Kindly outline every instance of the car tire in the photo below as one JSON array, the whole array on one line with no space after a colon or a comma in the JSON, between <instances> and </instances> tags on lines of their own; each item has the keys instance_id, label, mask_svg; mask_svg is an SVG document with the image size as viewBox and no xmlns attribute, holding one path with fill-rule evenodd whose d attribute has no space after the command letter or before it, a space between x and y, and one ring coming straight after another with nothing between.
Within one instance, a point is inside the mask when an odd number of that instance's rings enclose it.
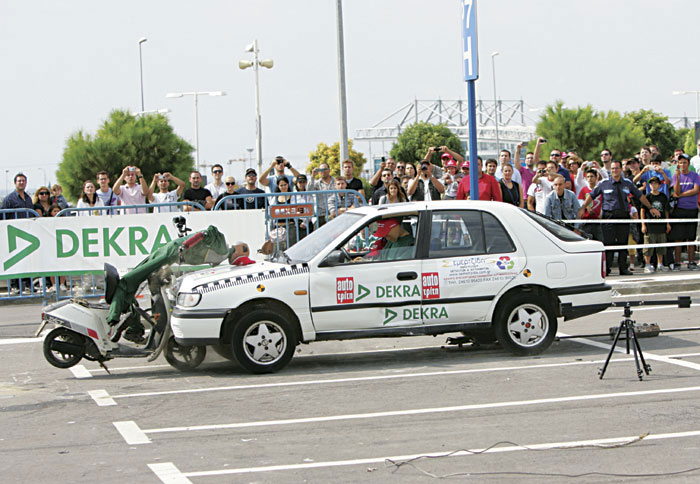
<instances>
[{"instance_id":1,"label":"car tire","mask_svg":"<svg viewBox=\"0 0 700 484\"><path fill-rule=\"evenodd\" d=\"M254 309L242 317L235 325L232 332L231 347L232 353L239 364L248 371L259 374L276 372L286 366L293 356L297 342L297 337L293 326L281 313L265 309Z\"/></svg>"},{"instance_id":2,"label":"car tire","mask_svg":"<svg viewBox=\"0 0 700 484\"><path fill-rule=\"evenodd\" d=\"M551 304L545 298L535 296L531 293L521 293L506 296L498 306L494 320L494 328L496 336L501 345L514 354L520 356L528 356L540 354L548 348L554 339L557 331L557 320Z\"/></svg>"},{"instance_id":3,"label":"car tire","mask_svg":"<svg viewBox=\"0 0 700 484\"><path fill-rule=\"evenodd\" d=\"M178 344L171 335L166 344L164 351L164 356L167 362L173 367L183 372L189 372L194 370L204 361L206 354L206 346L198 345L187 346Z\"/></svg>"}]
</instances>

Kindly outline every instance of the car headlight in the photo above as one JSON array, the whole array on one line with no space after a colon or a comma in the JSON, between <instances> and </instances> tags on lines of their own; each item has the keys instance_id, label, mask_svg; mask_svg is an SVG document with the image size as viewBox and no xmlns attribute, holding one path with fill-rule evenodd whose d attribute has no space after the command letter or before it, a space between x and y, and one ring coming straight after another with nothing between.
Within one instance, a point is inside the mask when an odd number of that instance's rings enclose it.
<instances>
[{"instance_id":1,"label":"car headlight","mask_svg":"<svg viewBox=\"0 0 700 484\"><path fill-rule=\"evenodd\" d=\"M201 297L201 293L196 293L180 292L177 297L177 305L181 307L193 307L200 303Z\"/></svg>"}]
</instances>

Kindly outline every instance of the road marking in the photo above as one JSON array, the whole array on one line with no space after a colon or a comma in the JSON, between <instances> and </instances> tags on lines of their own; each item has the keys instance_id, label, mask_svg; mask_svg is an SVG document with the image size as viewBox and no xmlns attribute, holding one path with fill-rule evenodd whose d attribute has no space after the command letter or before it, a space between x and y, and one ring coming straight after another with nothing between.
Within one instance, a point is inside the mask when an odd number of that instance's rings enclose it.
<instances>
[{"instance_id":1,"label":"road marking","mask_svg":"<svg viewBox=\"0 0 700 484\"><path fill-rule=\"evenodd\" d=\"M110 368L109 369L110 372L121 371L133 370L146 369L150 369L162 367L172 367L168 364L161 364L159 365L145 365L128 367ZM103 372L107 371L102 368L95 368L93 369L88 369L89 372L94 373Z\"/></svg>"},{"instance_id":2,"label":"road marking","mask_svg":"<svg viewBox=\"0 0 700 484\"><path fill-rule=\"evenodd\" d=\"M76 378L80 379L85 378L89 378L93 377L89 370L83 365L77 365L75 366L70 368L70 370Z\"/></svg>"},{"instance_id":3,"label":"road marking","mask_svg":"<svg viewBox=\"0 0 700 484\"><path fill-rule=\"evenodd\" d=\"M134 421L120 421L118 422L113 422L114 425L125 440L128 445L148 444L152 442Z\"/></svg>"},{"instance_id":4,"label":"road marking","mask_svg":"<svg viewBox=\"0 0 700 484\"><path fill-rule=\"evenodd\" d=\"M6 345L19 344L32 343L43 342L44 338L40 335L39 337L17 338L0 339L0 345Z\"/></svg>"},{"instance_id":5,"label":"road marking","mask_svg":"<svg viewBox=\"0 0 700 484\"><path fill-rule=\"evenodd\" d=\"M700 364L690 362L683 360L677 360L669 357L643 351L644 358L647 360L658 361L688 368L696 370L700 370ZM595 341L585 338L571 338L570 341L573 341L596 347L605 349L609 351L612 345ZM626 348L615 347L615 351L619 353L626 353Z\"/></svg>"},{"instance_id":6,"label":"road marking","mask_svg":"<svg viewBox=\"0 0 700 484\"><path fill-rule=\"evenodd\" d=\"M686 387L628 392L622 392L547 398L531 400L497 402L443 407L438 407L353 414L331 415L331 416L245 422L237 423L173 427L138 430L144 434L182 432L194 431L244 428L301 424L336 421L368 419L412 415L416 415L457 412L473 410L498 408L517 407L567 402L623 398L639 396L694 392L700 391L700 386Z\"/></svg>"},{"instance_id":7,"label":"road marking","mask_svg":"<svg viewBox=\"0 0 700 484\"><path fill-rule=\"evenodd\" d=\"M167 463L162 463L148 464L149 467L163 483L170 484L188 484L192 482L182 474L172 462Z\"/></svg>"},{"instance_id":8,"label":"road marking","mask_svg":"<svg viewBox=\"0 0 700 484\"><path fill-rule=\"evenodd\" d=\"M112 406L117 404L110 396L106 390L102 389L98 390L94 390L88 391L88 395L96 402L98 406Z\"/></svg>"},{"instance_id":9,"label":"road marking","mask_svg":"<svg viewBox=\"0 0 700 484\"><path fill-rule=\"evenodd\" d=\"M220 391L229 391L266 388L341 383L395 379L437 376L445 376L463 374L520 370L598 364L602 363L604 359L594 361L584 361L504 367L475 369L456 370L437 372L429 372L372 376L329 379L283 382L215 387L192 389L169 390L165 391L112 395L113 399L125 398L144 397L207 392Z\"/></svg>"},{"instance_id":10,"label":"road marking","mask_svg":"<svg viewBox=\"0 0 700 484\"><path fill-rule=\"evenodd\" d=\"M606 438L587 440L556 442L502 447L474 449L469 451L464 450L448 453L443 451L435 452L425 452L407 455L374 457L359 459L315 462L299 464L278 465L205 471L180 473L184 478L193 477L205 477L236 474L267 472L360 465L377 464L382 464L389 460L396 462L405 461L424 457L428 458L453 457L468 457L476 454L513 452L532 449L537 450L546 450L558 448L574 448L582 446L593 446L623 444L639 439L639 435L635 436ZM642 440L659 440L694 437L700 436L700 431L689 431L683 432L656 434L649 434ZM148 467L158 465L166 466L168 464L152 464ZM166 481L162 482L188 482L186 481Z\"/></svg>"}]
</instances>

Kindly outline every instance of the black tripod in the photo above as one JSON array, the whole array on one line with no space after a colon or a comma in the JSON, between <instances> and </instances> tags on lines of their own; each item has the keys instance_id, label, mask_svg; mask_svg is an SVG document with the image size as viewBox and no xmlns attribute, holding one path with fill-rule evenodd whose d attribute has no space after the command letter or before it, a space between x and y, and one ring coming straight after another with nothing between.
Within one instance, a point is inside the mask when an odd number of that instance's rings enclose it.
<instances>
[{"instance_id":1,"label":"black tripod","mask_svg":"<svg viewBox=\"0 0 700 484\"><path fill-rule=\"evenodd\" d=\"M626 353L630 354L630 339L633 343L632 347L639 380L643 380L643 370L648 376L651 371L651 367L646 362L643 355L642 350L638 341L634 327L635 321L630 319L632 312L629 303L625 303L622 320L616 334L611 348L602 368L599 371L600 378L602 380L622 331L624 329L626 333Z\"/></svg>"}]
</instances>

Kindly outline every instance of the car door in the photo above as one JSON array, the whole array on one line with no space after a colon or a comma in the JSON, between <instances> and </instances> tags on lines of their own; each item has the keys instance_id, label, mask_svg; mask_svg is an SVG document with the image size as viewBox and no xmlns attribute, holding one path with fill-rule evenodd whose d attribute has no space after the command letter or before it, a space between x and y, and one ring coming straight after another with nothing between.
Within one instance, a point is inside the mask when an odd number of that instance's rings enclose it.
<instances>
[{"instance_id":1,"label":"car door","mask_svg":"<svg viewBox=\"0 0 700 484\"><path fill-rule=\"evenodd\" d=\"M502 223L491 213L481 210L445 210L431 212L430 217L430 244L426 258L422 262L423 312L431 315L446 312L448 321L454 323L485 321L490 308L497 294L524 269L526 261L524 255L517 252L516 246Z\"/></svg>"},{"instance_id":2,"label":"car door","mask_svg":"<svg viewBox=\"0 0 700 484\"><path fill-rule=\"evenodd\" d=\"M351 259L326 267L318 267L310 272L310 297L312 318L317 332L359 330L374 330L402 326L422 325L421 304L421 281L420 277L421 261L416 259L418 235L418 213L396 217L402 233L414 241L405 247L400 255L394 256L381 255L385 248L380 247L385 239L376 236L379 222L386 219L378 218L368 223L334 249L344 249Z\"/></svg>"}]
</instances>

